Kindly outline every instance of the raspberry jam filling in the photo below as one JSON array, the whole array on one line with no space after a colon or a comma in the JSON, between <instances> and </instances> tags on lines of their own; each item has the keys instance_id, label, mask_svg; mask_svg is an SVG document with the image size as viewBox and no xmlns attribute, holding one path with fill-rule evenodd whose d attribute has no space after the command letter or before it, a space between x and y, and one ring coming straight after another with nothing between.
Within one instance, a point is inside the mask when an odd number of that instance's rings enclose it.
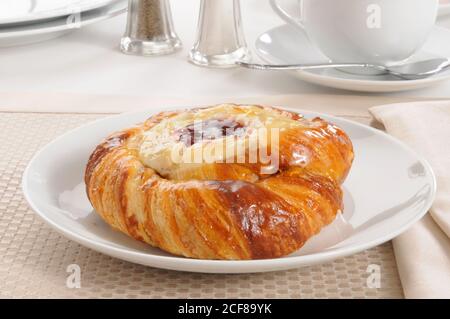
<instances>
[{"instance_id":1,"label":"raspberry jam filling","mask_svg":"<svg viewBox=\"0 0 450 319\"><path fill-rule=\"evenodd\" d=\"M240 136L244 135L245 131L245 126L238 122L230 119L210 119L212 120L201 121L191 124L183 128L179 129L175 132L178 141L183 142L187 147L191 146L196 143L209 140L213 140L229 136Z\"/></svg>"}]
</instances>

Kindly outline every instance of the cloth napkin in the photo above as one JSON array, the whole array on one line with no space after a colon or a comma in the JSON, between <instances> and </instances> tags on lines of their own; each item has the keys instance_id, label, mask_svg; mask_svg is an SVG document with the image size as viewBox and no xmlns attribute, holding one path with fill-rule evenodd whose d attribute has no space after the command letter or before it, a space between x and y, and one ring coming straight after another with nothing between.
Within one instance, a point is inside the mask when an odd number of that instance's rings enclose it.
<instances>
[{"instance_id":1,"label":"cloth napkin","mask_svg":"<svg viewBox=\"0 0 450 319\"><path fill-rule=\"evenodd\" d=\"M372 107L368 110L376 120L382 123L388 133L405 142L428 160L432 167L437 179L437 196L429 213L407 231L393 240L393 245L402 284L406 298L450 298L450 101L422 102L395 104Z\"/></svg>"}]
</instances>

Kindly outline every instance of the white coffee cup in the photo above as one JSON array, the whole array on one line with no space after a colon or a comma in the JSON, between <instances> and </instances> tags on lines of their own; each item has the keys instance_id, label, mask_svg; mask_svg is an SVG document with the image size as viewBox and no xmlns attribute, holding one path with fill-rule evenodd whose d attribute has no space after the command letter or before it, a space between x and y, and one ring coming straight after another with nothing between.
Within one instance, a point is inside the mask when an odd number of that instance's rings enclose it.
<instances>
[{"instance_id":1,"label":"white coffee cup","mask_svg":"<svg viewBox=\"0 0 450 319\"><path fill-rule=\"evenodd\" d=\"M359 62L378 63L388 65L397 64L409 58L422 47L435 23L440 0L295 0L300 6L300 18L295 18L279 5L277 0L270 0L271 6L278 15L287 22L304 30L312 43L326 56L334 62Z\"/></svg>"}]
</instances>

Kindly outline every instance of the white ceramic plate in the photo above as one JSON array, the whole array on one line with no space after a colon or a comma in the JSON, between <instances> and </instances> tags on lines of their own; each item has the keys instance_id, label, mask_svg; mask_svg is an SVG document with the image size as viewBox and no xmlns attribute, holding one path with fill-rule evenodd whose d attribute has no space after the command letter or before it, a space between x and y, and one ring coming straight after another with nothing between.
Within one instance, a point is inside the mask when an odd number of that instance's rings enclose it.
<instances>
[{"instance_id":1,"label":"white ceramic plate","mask_svg":"<svg viewBox=\"0 0 450 319\"><path fill-rule=\"evenodd\" d=\"M114 0L0 0L0 24L6 24L30 22L58 17L65 16L78 12L82 12L102 7L112 2Z\"/></svg>"},{"instance_id":2,"label":"white ceramic plate","mask_svg":"<svg viewBox=\"0 0 450 319\"><path fill-rule=\"evenodd\" d=\"M392 76L380 75L375 76L365 75L356 75L333 69L326 70L302 71L286 71L307 82L330 87L355 91L370 92L390 92L411 90L431 86L450 79L450 70L426 79L405 81ZM265 62L275 64L326 63L330 61L317 49L311 44L304 33L300 30L289 25L283 25L270 30L258 37L255 45L258 56ZM435 27L429 37L422 50L409 59L410 62L437 57L450 57L450 30L445 28Z\"/></svg>"},{"instance_id":3,"label":"white ceramic plate","mask_svg":"<svg viewBox=\"0 0 450 319\"><path fill-rule=\"evenodd\" d=\"M178 257L136 241L110 228L93 210L86 196L83 176L88 157L99 142L110 133L136 124L162 109L123 114L106 118L83 126L67 133L46 146L33 157L23 176L23 192L31 207L52 227L70 239L95 250L125 260L154 267L183 271L215 273L249 273L290 269L325 262L361 251L388 241L405 230L424 215L431 205L435 194L435 179L429 164L404 145L381 131L343 119L309 112L300 112L309 117L320 116L339 125L348 133L354 144L355 152L355 161L344 187L345 212L312 239L301 249L289 256L276 259L241 261L222 261L200 260Z\"/></svg>"},{"instance_id":4,"label":"white ceramic plate","mask_svg":"<svg viewBox=\"0 0 450 319\"><path fill-rule=\"evenodd\" d=\"M127 4L127 0L117 0L110 4L98 9L87 11L80 14L79 18L75 17L68 20L68 16L56 19L33 24L16 25L7 27L0 28L0 47L7 47L35 43L55 38L88 25L99 22L122 13L126 12Z\"/></svg>"}]
</instances>

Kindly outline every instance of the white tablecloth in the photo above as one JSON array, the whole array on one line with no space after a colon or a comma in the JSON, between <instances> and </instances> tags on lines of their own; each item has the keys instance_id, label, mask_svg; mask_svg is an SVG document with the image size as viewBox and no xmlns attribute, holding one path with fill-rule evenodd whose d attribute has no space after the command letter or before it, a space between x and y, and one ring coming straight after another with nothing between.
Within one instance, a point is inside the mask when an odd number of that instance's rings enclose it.
<instances>
[{"instance_id":1,"label":"white tablecloth","mask_svg":"<svg viewBox=\"0 0 450 319\"><path fill-rule=\"evenodd\" d=\"M0 93L20 91L134 95L158 98L188 98L201 96L220 97L241 97L265 95L310 93L331 94L343 94L348 92L320 87L302 82L288 74L276 72L262 72L236 69L232 70L220 70L199 68L186 62L187 52L194 41L198 12L199 0L172 0L173 15L177 31L184 44L183 50L175 55L155 58L134 57L121 54L118 49L118 43L125 27L125 15L120 16L76 31L61 38L38 44L19 47L0 49ZM242 10L247 41L252 47L257 36L268 29L283 22L271 10L267 0L242 0ZM396 93L397 96L434 97L450 97L450 81L439 86L412 92ZM440 21L441 25L450 27L450 19Z\"/></svg>"}]
</instances>

